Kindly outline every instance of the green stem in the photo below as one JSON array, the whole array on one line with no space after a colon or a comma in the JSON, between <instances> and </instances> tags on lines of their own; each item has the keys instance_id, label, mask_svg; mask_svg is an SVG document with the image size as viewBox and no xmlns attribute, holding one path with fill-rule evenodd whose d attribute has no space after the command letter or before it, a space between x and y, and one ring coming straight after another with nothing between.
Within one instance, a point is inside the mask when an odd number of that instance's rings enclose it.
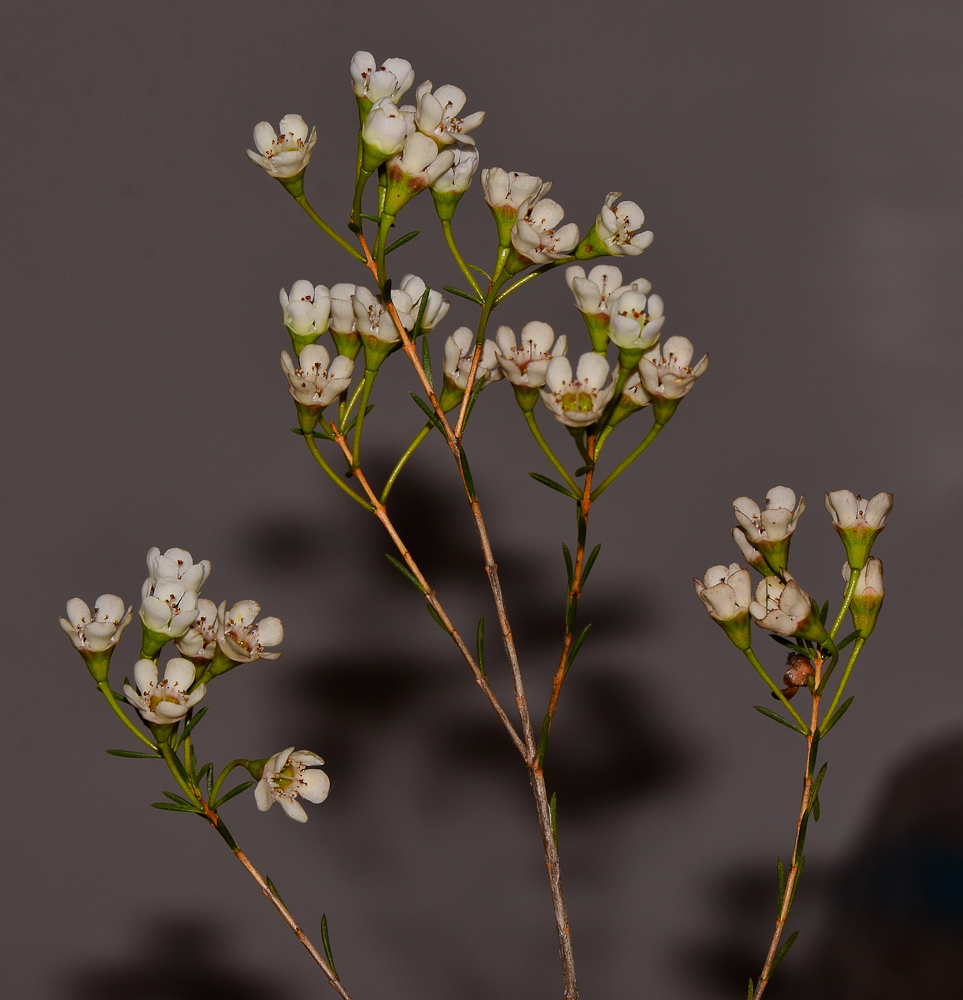
<instances>
[{"instance_id":1,"label":"green stem","mask_svg":"<svg viewBox=\"0 0 963 1000\"><path fill-rule=\"evenodd\" d=\"M745 655L756 671L789 712L807 736L810 734L810 729L791 705L786 697L769 676L758 660L751 647L744 651Z\"/></svg>"},{"instance_id":2,"label":"green stem","mask_svg":"<svg viewBox=\"0 0 963 1000\"><path fill-rule=\"evenodd\" d=\"M562 264L569 264L573 261L569 259L561 261L553 261L542 266L526 275L514 283L500 294L495 301L495 305L499 305L503 301L511 294L530 281Z\"/></svg>"},{"instance_id":3,"label":"green stem","mask_svg":"<svg viewBox=\"0 0 963 1000\"><path fill-rule=\"evenodd\" d=\"M374 252L374 256L377 267L377 279L380 287L383 291L386 279L385 259L385 248L389 231L394 222L394 216L387 214L381 214Z\"/></svg>"},{"instance_id":4,"label":"green stem","mask_svg":"<svg viewBox=\"0 0 963 1000\"><path fill-rule=\"evenodd\" d=\"M317 215L305 196L301 194L294 199L312 220L330 237L340 246L359 261L365 264L365 258L362 253L352 246Z\"/></svg>"},{"instance_id":5,"label":"green stem","mask_svg":"<svg viewBox=\"0 0 963 1000\"><path fill-rule=\"evenodd\" d=\"M524 411L524 417L530 431L541 449L556 470L566 483L576 494L581 495L582 491L578 484L565 468L544 439L537 424L533 411Z\"/></svg>"},{"instance_id":6,"label":"green stem","mask_svg":"<svg viewBox=\"0 0 963 1000\"><path fill-rule=\"evenodd\" d=\"M159 749L176 781L191 802L198 806L202 805L196 791L191 784L183 766L168 743L161 743Z\"/></svg>"},{"instance_id":7,"label":"green stem","mask_svg":"<svg viewBox=\"0 0 963 1000\"><path fill-rule=\"evenodd\" d=\"M602 482L593 492L591 499L595 500L642 454L655 439L663 428L665 424L654 423L649 432L643 440Z\"/></svg>"},{"instance_id":8,"label":"green stem","mask_svg":"<svg viewBox=\"0 0 963 1000\"><path fill-rule=\"evenodd\" d=\"M835 638L850 604L858 582L860 571L856 569L851 569L851 574L845 594L843 603L835 619L832 627L829 633L831 638Z\"/></svg>"},{"instance_id":9,"label":"green stem","mask_svg":"<svg viewBox=\"0 0 963 1000\"><path fill-rule=\"evenodd\" d=\"M355 424L352 451L352 468L356 469L360 464L360 451L362 430L367 408L368 401L378 370L365 369L364 378L364 385L359 406L357 419Z\"/></svg>"},{"instance_id":10,"label":"green stem","mask_svg":"<svg viewBox=\"0 0 963 1000\"><path fill-rule=\"evenodd\" d=\"M820 734L822 735L825 726L833 714L846 686L852 670L866 640L862 636L855 641L853 649L848 661L842 678L832 701L824 717L824 721L820 728Z\"/></svg>"},{"instance_id":11,"label":"green stem","mask_svg":"<svg viewBox=\"0 0 963 1000\"><path fill-rule=\"evenodd\" d=\"M441 224L445 239L449 249L459 268L475 293L480 298L484 298L481 288L459 251L453 237L450 220L441 220Z\"/></svg>"},{"instance_id":12,"label":"green stem","mask_svg":"<svg viewBox=\"0 0 963 1000\"><path fill-rule=\"evenodd\" d=\"M113 710L128 729L142 742L153 751L157 752L159 748L156 744L140 731L121 708L109 687L107 681L103 681L97 684L97 687Z\"/></svg>"},{"instance_id":13,"label":"green stem","mask_svg":"<svg viewBox=\"0 0 963 1000\"><path fill-rule=\"evenodd\" d=\"M341 434L343 435L352 411L364 386L364 379L362 378L355 387L349 400L346 407L342 405L341 413L339 411L339 421L338 428Z\"/></svg>"},{"instance_id":14,"label":"green stem","mask_svg":"<svg viewBox=\"0 0 963 1000\"><path fill-rule=\"evenodd\" d=\"M600 453L605 442L610 433L614 430L614 426L608 425L602 431L597 440L595 451L595 461L597 464Z\"/></svg>"},{"instance_id":15,"label":"green stem","mask_svg":"<svg viewBox=\"0 0 963 1000\"><path fill-rule=\"evenodd\" d=\"M305 440L309 449L319 465L334 483L367 511L373 511L373 506L365 500L350 487L333 471L320 453L313 435L305 434Z\"/></svg>"},{"instance_id":16,"label":"green stem","mask_svg":"<svg viewBox=\"0 0 963 1000\"><path fill-rule=\"evenodd\" d=\"M239 767L246 768L249 762L244 759L235 759L228 763L220 773L213 785L209 801L213 810L213 803L216 803L221 788L224 782L233 770Z\"/></svg>"},{"instance_id":17,"label":"green stem","mask_svg":"<svg viewBox=\"0 0 963 1000\"><path fill-rule=\"evenodd\" d=\"M391 489L394 483L407 461L432 429L433 424L430 420L419 432L406 449L399 459L391 473L379 498L379 503L384 504Z\"/></svg>"},{"instance_id":18,"label":"green stem","mask_svg":"<svg viewBox=\"0 0 963 1000\"><path fill-rule=\"evenodd\" d=\"M352 202L351 217L352 223L360 229L362 225L362 218L361 216L363 192L367 182L372 173L361 169L359 162L358 173L353 200Z\"/></svg>"}]
</instances>

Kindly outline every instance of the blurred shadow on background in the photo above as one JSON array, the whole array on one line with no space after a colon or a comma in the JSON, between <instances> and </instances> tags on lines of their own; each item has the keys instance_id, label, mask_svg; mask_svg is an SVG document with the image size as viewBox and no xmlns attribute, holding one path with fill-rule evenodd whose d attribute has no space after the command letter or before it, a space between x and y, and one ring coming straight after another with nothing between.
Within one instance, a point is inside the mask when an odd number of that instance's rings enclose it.
<instances>
[{"instance_id":1,"label":"blurred shadow on background","mask_svg":"<svg viewBox=\"0 0 963 1000\"><path fill-rule=\"evenodd\" d=\"M774 979L781 997L792 999L824 995L830 987L834 1000L908 1000L916 997L963 998L958 956L963 953L963 797L960 793L960 777L963 772L963 734L922 749L895 773L867 825L860 843L841 866L813 879L808 868L799 892L809 894L825 914L816 933L817 944L805 966L790 953ZM705 988L732 990L758 972L775 914L775 872L736 872L721 880L716 892L718 938L685 950L685 965L694 980ZM747 945L756 940L754 952Z\"/></svg>"},{"instance_id":2,"label":"blurred shadow on background","mask_svg":"<svg viewBox=\"0 0 963 1000\"><path fill-rule=\"evenodd\" d=\"M152 923L130 943L129 957L107 969L104 962L92 963L90 968L76 972L66 981L60 993L63 1000L279 1000L284 994L272 985L267 977L252 969L251 956L241 956L231 944L227 929L187 918L171 918Z\"/></svg>"}]
</instances>

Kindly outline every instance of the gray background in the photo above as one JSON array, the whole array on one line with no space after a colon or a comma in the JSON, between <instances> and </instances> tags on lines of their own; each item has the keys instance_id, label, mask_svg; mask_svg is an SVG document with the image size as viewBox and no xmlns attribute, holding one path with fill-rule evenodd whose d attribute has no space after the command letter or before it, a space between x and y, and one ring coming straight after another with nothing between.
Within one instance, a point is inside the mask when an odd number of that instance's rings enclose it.
<instances>
[{"instance_id":1,"label":"gray background","mask_svg":"<svg viewBox=\"0 0 963 1000\"><path fill-rule=\"evenodd\" d=\"M554 195L584 230L612 187L641 203L657 240L624 274L648 277L667 301L668 332L689 336L713 365L650 454L605 497L590 531L604 545L582 611L596 626L565 691L548 760L584 996L738 997L758 969L771 928L774 855L790 851L802 746L751 710L768 696L692 597L690 577L732 557L730 499L785 483L810 498L794 547L796 575L818 596L839 600L841 549L820 504L823 489L892 490L897 507L876 551L886 562L888 606L851 687L856 704L824 748L831 763L793 925L804 930L773 996L832 986L834 997L960 996L950 960L963 924L963 822L958 804L963 732L958 643L960 307L960 9L958 3L617 3L328 3L40 4L7 17L0 39L5 116L4 418L6 630L3 739L6 769L4 980L11 994L73 1000L165 997L306 998L324 990L309 961L211 830L187 817L154 812L160 767L104 756L104 746L128 746L54 621L69 596L117 592L136 605L148 546L182 546L215 564L207 597L255 597L287 626L283 660L239 670L212 689L200 746L207 756L266 755L294 742L326 756L334 791L304 827L256 810L249 794L224 809L235 835L313 933L326 910L340 971L357 998L558 996L554 932L524 773L451 647L383 558L388 540L321 479L289 431L294 416L275 359L285 343L275 293L301 276L329 285L361 274L244 155L254 123L295 110L320 128L306 189L322 215L340 225L350 192L356 114L346 67L355 48L410 58L420 79L458 83L489 117L477 134L483 162L554 178ZM536 700L557 648L563 577L558 543L574 532L567 504L524 475L545 467L502 385L479 401L470 448ZM464 629L488 609L469 523L442 448L430 441L396 491L398 520ZM369 429L373 468L382 470L423 419L405 396L412 376L395 358ZM502 309L501 323L543 318L578 339L582 324L558 273ZM424 197L403 218L427 231L394 262L438 285L456 280ZM492 229L475 185L454 224L472 260L489 261ZM117 681L136 655L133 629L115 660ZM434 343L471 312L457 303ZM760 640L775 672L779 651Z\"/></svg>"}]
</instances>

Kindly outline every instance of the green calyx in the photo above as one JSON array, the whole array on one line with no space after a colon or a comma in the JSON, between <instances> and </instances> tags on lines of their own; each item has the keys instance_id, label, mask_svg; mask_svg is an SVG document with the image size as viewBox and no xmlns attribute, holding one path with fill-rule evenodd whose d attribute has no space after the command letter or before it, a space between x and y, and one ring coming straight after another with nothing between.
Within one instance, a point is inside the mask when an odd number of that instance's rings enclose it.
<instances>
[{"instance_id":1,"label":"green calyx","mask_svg":"<svg viewBox=\"0 0 963 1000\"><path fill-rule=\"evenodd\" d=\"M873 591L868 591L860 596L853 596L849 608L855 629L859 632L859 636L864 639L868 639L876 625L877 619L883 603L883 596Z\"/></svg>"},{"instance_id":2,"label":"green calyx","mask_svg":"<svg viewBox=\"0 0 963 1000\"><path fill-rule=\"evenodd\" d=\"M724 620L713 618L724 631L732 643L740 650L744 652L751 647L751 619L748 611L744 610L732 619Z\"/></svg>"},{"instance_id":3,"label":"green calyx","mask_svg":"<svg viewBox=\"0 0 963 1000\"><path fill-rule=\"evenodd\" d=\"M161 651L166 644L171 641L171 636L161 633L157 633L150 629L142 623L142 640L140 658L145 659L157 660Z\"/></svg>"},{"instance_id":4,"label":"green calyx","mask_svg":"<svg viewBox=\"0 0 963 1000\"><path fill-rule=\"evenodd\" d=\"M669 421L674 414L682 398L661 398L657 396L652 396L651 402L656 423L664 425ZM785 569L785 562L781 568Z\"/></svg>"},{"instance_id":5,"label":"green calyx","mask_svg":"<svg viewBox=\"0 0 963 1000\"><path fill-rule=\"evenodd\" d=\"M585 238L581 241L574 254L575 259L580 260L588 260L603 256L611 256L611 252L599 236L595 224Z\"/></svg>"},{"instance_id":6,"label":"green calyx","mask_svg":"<svg viewBox=\"0 0 963 1000\"><path fill-rule=\"evenodd\" d=\"M588 330L594 352L602 355L606 354L609 341L608 333L609 323L609 317L606 313L597 314L581 313Z\"/></svg>"},{"instance_id":7,"label":"green calyx","mask_svg":"<svg viewBox=\"0 0 963 1000\"><path fill-rule=\"evenodd\" d=\"M113 646L105 650L101 651L80 650L79 651L85 662L87 668L92 678L99 684L107 680L111 656L113 651Z\"/></svg>"},{"instance_id":8,"label":"green calyx","mask_svg":"<svg viewBox=\"0 0 963 1000\"><path fill-rule=\"evenodd\" d=\"M359 334L364 351L364 358L366 373L376 373L389 355L402 346L400 339L388 342L377 337L372 334Z\"/></svg>"},{"instance_id":9,"label":"green calyx","mask_svg":"<svg viewBox=\"0 0 963 1000\"><path fill-rule=\"evenodd\" d=\"M300 355L301 350L305 347L316 342L320 337L322 333L314 333L306 335L300 335L294 332L290 327L286 327L289 335L296 358Z\"/></svg>"},{"instance_id":10,"label":"green calyx","mask_svg":"<svg viewBox=\"0 0 963 1000\"><path fill-rule=\"evenodd\" d=\"M834 523L834 527L842 540L846 551L848 564L853 570L862 570L869 559L876 536L882 531L883 527L875 528L864 522L850 527L844 527Z\"/></svg>"},{"instance_id":11,"label":"green calyx","mask_svg":"<svg viewBox=\"0 0 963 1000\"><path fill-rule=\"evenodd\" d=\"M517 404L524 413L529 413L534 410L539 398L539 389L535 387L517 385L513 384L512 386Z\"/></svg>"},{"instance_id":12,"label":"green calyx","mask_svg":"<svg viewBox=\"0 0 963 1000\"><path fill-rule=\"evenodd\" d=\"M464 192L440 192L431 187L431 193L438 218L442 221L450 221L453 217Z\"/></svg>"},{"instance_id":13,"label":"green calyx","mask_svg":"<svg viewBox=\"0 0 963 1000\"><path fill-rule=\"evenodd\" d=\"M303 196L304 190L304 169L299 174L286 178L277 178L280 184L295 198L299 198Z\"/></svg>"},{"instance_id":14,"label":"green calyx","mask_svg":"<svg viewBox=\"0 0 963 1000\"><path fill-rule=\"evenodd\" d=\"M345 356L352 360L356 358L360 351L362 346L360 336L356 331L352 331L345 333L341 333L332 329L330 332L336 349L337 354Z\"/></svg>"}]
</instances>

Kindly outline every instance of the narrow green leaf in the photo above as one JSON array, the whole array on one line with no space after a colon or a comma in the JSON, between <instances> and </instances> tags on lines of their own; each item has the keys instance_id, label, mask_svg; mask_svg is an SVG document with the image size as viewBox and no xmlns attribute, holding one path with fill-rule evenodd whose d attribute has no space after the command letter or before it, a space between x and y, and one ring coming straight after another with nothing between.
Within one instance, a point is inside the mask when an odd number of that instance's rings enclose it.
<instances>
[{"instance_id":1,"label":"narrow green leaf","mask_svg":"<svg viewBox=\"0 0 963 1000\"><path fill-rule=\"evenodd\" d=\"M550 799L550 818L553 841L557 852L558 846L557 823L557 796L554 791Z\"/></svg>"},{"instance_id":2,"label":"narrow green leaf","mask_svg":"<svg viewBox=\"0 0 963 1000\"><path fill-rule=\"evenodd\" d=\"M197 783L197 761L195 749L192 743L190 749L188 765L189 763L189 773L193 780Z\"/></svg>"},{"instance_id":3,"label":"narrow green leaf","mask_svg":"<svg viewBox=\"0 0 963 1000\"><path fill-rule=\"evenodd\" d=\"M812 784L810 792L810 798L812 799L817 796L828 766L828 761L822 765L822 766L818 774Z\"/></svg>"},{"instance_id":4,"label":"narrow green leaf","mask_svg":"<svg viewBox=\"0 0 963 1000\"><path fill-rule=\"evenodd\" d=\"M396 249L415 238L420 234L420 231L411 231L398 239L386 248L384 252L386 256Z\"/></svg>"},{"instance_id":5,"label":"narrow green leaf","mask_svg":"<svg viewBox=\"0 0 963 1000\"><path fill-rule=\"evenodd\" d=\"M590 572L598 556L601 546L600 542L592 551L587 560L583 569L580 582L580 587L584 588Z\"/></svg>"},{"instance_id":6,"label":"narrow green leaf","mask_svg":"<svg viewBox=\"0 0 963 1000\"><path fill-rule=\"evenodd\" d=\"M491 276L482 268L476 265L469 263L468 266L471 269L482 275L491 283Z\"/></svg>"},{"instance_id":7,"label":"narrow green leaf","mask_svg":"<svg viewBox=\"0 0 963 1000\"><path fill-rule=\"evenodd\" d=\"M848 709L854 700L854 696L848 698L820 728L824 737L837 723Z\"/></svg>"},{"instance_id":8,"label":"narrow green leaf","mask_svg":"<svg viewBox=\"0 0 963 1000\"><path fill-rule=\"evenodd\" d=\"M410 392L411 397L422 410L438 431L442 430L440 421L438 416L430 405L419 397L416 393Z\"/></svg>"},{"instance_id":9,"label":"narrow green leaf","mask_svg":"<svg viewBox=\"0 0 963 1000\"><path fill-rule=\"evenodd\" d=\"M538 482L551 488L577 501L582 501L582 496L574 493L567 487L547 477L530 471L529 475Z\"/></svg>"},{"instance_id":10,"label":"narrow green leaf","mask_svg":"<svg viewBox=\"0 0 963 1000\"><path fill-rule=\"evenodd\" d=\"M121 704L130 704L127 700L126 695L122 692L111 690L111 692L115 699ZM126 676L124 679L124 683L130 685L130 680Z\"/></svg>"},{"instance_id":11,"label":"narrow green leaf","mask_svg":"<svg viewBox=\"0 0 963 1000\"><path fill-rule=\"evenodd\" d=\"M824 625L825 623L828 612L829 606L829 602L827 599L822 606L819 613L820 619Z\"/></svg>"},{"instance_id":12,"label":"narrow green leaf","mask_svg":"<svg viewBox=\"0 0 963 1000\"><path fill-rule=\"evenodd\" d=\"M841 651L843 649L855 640L859 635L859 630L855 630L837 644L837 650Z\"/></svg>"},{"instance_id":13,"label":"narrow green leaf","mask_svg":"<svg viewBox=\"0 0 963 1000\"><path fill-rule=\"evenodd\" d=\"M279 892L273 882L269 876L265 876L265 881L271 891L277 898L282 904L286 906Z\"/></svg>"},{"instance_id":14,"label":"narrow green leaf","mask_svg":"<svg viewBox=\"0 0 963 1000\"><path fill-rule=\"evenodd\" d=\"M747 1000L754 1000L754 990L753 981L751 976L748 983L748 991Z\"/></svg>"},{"instance_id":15,"label":"narrow green leaf","mask_svg":"<svg viewBox=\"0 0 963 1000\"><path fill-rule=\"evenodd\" d=\"M202 767L198 774L198 783L206 782L207 796L209 801L213 791L214 778L213 773L213 765L211 761Z\"/></svg>"},{"instance_id":16,"label":"narrow green leaf","mask_svg":"<svg viewBox=\"0 0 963 1000\"><path fill-rule=\"evenodd\" d=\"M336 978L337 973L330 945L326 914L322 914L321 923L320 927L322 943L327 962Z\"/></svg>"},{"instance_id":17,"label":"narrow green leaf","mask_svg":"<svg viewBox=\"0 0 963 1000\"><path fill-rule=\"evenodd\" d=\"M538 747L538 767L542 769L547 750L547 743L550 726L550 718L547 713L543 720L540 735Z\"/></svg>"},{"instance_id":18,"label":"narrow green leaf","mask_svg":"<svg viewBox=\"0 0 963 1000\"><path fill-rule=\"evenodd\" d=\"M573 583L574 573L573 562L570 551L565 543L562 543L563 553L563 557L565 561L567 576L567 586L570 591Z\"/></svg>"},{"instance_id":19,"label":"narrow green leaf","mask_svg":"<svg viewBox=\"0 0 963 1000\"><path fill-rule=\"evenodd\" d=\"M800 856L796 867L797 869L790 898L789 908L791 908L797 890L801 880L801 877L805 863L805 856Z\"/></svg>"},{"instance_id":20,"label":"narrow green leaf","mask_svg":"<svg viewBox=\"0 0 963 1000\"><path fill-rule=\"evenodd\" d=\"M433 380L429 345L428 338L424 336L422 343L421 362L429 383L433 387ZM434 414L436 418L438 417Z\"/></svg>"},{"instance_id":21,"label":"narrow green leaf","mask_svg":"<svg viewBox=\"0 0 963 1000\"><path fill-rule=\"evenodd\" d=\"M793 642L784 637L770 632L770 638L794 652L800 653L802 655L808 656L810 652L808 648Z\"/></svg>"},{"instance_id":22,"label":"narrow green leaf","mask_svg":"<svg viewBox=\"0 0 963 1000\"><path fill-rule=\"evenodd\" d=\"M781 857L777 857L777 920L781 913L785 892L786 879L784 866Z\"/></svg>"},{"instance_id":23,"label":"narrow green leaf","mask_svg":"<svg viewBox=\"0 0 963 1000\"><path fill-rule=\"evenodd\" d=\"M476 379L473 385L472 390L466 409L465 421L462 427L466 426L479 395L482 389L488 380L487 375Z\"/></svg>"},{"instance_id":24,"label":"narrow green leaf","mask_svg":"<svg viewBox=\"0 0 963 1000\"><path fill-rule=\"evenodd\" d=\"M448 628L434 607L430 603L426 602L426 608L431 616L443 631L447 634L449 634Z\"/></svg>"},{"instance_id":25,"label":"narrow green leaf","mask_svg":"<svg viewBox=\"0 0 963 1000\"><path fill-rule=\"evenodd\" d=\"M380 290L383 301L387 303L390 299L391 293L392 279L387 277L384 283Z\"/></svg>"},{"instance_id":26,"label":"narrow green leaf","mask_svg":"<svg viewBox=\"0 0 963 1000\"><path fill-rule=\"evenodd\" d=\"M415 323L412 329L411 336L415 338L423 332L421 327L426 309L429 302L429 295L431 290L430 286L426 286L419 303L420 303Z\"/></svg>"},{"instance_id":27,"label":"narrow green leaf","mask_svg":"<svg viewBox=\"0 0 963 1000\"><path fill-rule=\"evenodd\" d=\"M795 723L788 720L774 712L762 706L755 705L754 708L763 715L776 721L796 732L806 736L806 732Z\"/></svg>"},{"instance_id":28,"label":"narrow green leaf","mask_svg":"<svg viewBox=\"0 0 963 1000\"><path fill-rule=\"evenodd\" d=\"M571 667L592 625L588 624L583 629L581 633L571 647L567 658L563 676L565 676Z\"/></svg>"},{"instance_id":29,"label":"narrow green leaf","mask_svg":"<svg viewBox=\"0 0 963 1000\"><path fill-rule=\"evenodd\" d=\"M172 801L187 806L192 809L196 809L196 806L183 797L174 793L167 791L161 791L165 796Z\"/></svg>"},{"instance_id":30,"label":"narrow green leaf","mask_svg":"<svg viewBox=\"0 0 963 1000\"><path fill-rule=\"evenodd\" d=\"M472 293L466 292L453 286L443 286L444 289L450 293L469 300L479 305L483 305L483 301Z\"/></svg>"},{"instance_id":31,"label":"narrow green leaf","mask_svg":"<svg viewBox=\"0 0 963 1000\"><path fill-rule=\"evenodd\" d=\"M787 939L777 954L770 969L770 978L778 966L789 951L798 936L799 931L795 931Z\"/></svg>"},{"instance_id":32,"label":"narrow green leaf","mask_svg":"<svg viewBox=\"0 0 963 1000\"><path fill-rule=\"evenodd\" d=\"M234 797L240 794L255 783L253 780L248 780L235 787L235 788L223 795L218 799L216 805L212 804L212 808L218 808Z\"/></svg>"},{"instance_id":33,"label":"narrow green leaf","mask_svg":"<svg viewBox=\"0 0 963 1000\"><path fill-rule=\"evenodd\" d=\"M389 553L385 553L386 559L423 595L427 592L417 579L402 562Z\"/></svg>"},{"instance_id":34,"label":"narrow green leaf","mask_svg":"<svg viewBox=\"0 0 963 1000\"><path fill-rule=\"evenodd\" d=\"M198 814L202 814L202 810L192 806L185 806L172 802L159 802L157 803L150 803L151 807L162 810L188 812Z\"/></svg>"},{"instance_id":35,"label":"narrow green leaf","mask_svg":"<svg viewBox=\"0 0 963 1000\"><path fill-rule=\"evenodd\" d=\"M460 460L462 471L464 477L466 488L470 501L474 503L477 499L474 487L470 469L464 448L460 446Z\"/></svg>"},{"instance_id":36,"label":"narrow green leaf","mask_svg":"<svg viewBox=\"0 0 963 1000\"><path fill-rule=\"evenodd\" d=\"M204 706L196 712L191 719L186 722L182 733L180 737L181 741L189 734L204 716L208 710L209 706Z\"/></svg>"},{"instance_id":37,"label":"narrow green leaf","mask_svg":"<svg viewBox=\"0 0 963 1000\"><path fill-rule=\"evenodd\" d=\"M486 676L484 660L484 629L485 621L484 616L480 616L476 636L476 654L478 666L482 675Z\"/></svg>"},{"instance_id":38,"label":"narrow green leaf","mask_svg":"<svg viewBox=\"0 0 963 1000\"><path fill-rule=\"evenodd\" d=\"M364 213L361 213L361 218L366 219L375 223L380 223L380 217ZM390 228L395 227L393 222Z\"/></svg>"},{"instance_id":39,"label":"narrow green leaf","mask_svg":"<svg viewBox=\"0 0 963 1000\"><path fill-rule=\"evenodd\" d=\"M157 759L162 759L162 755L157 753L132 751L117 749L109 749L105 751L111 755L119 757L134 758Z\"/></svg>"},{"instance_id":40,"label":"narrow green leaf","mask_svg":"<svg viewBox=\"0 0 963 1000\"><path fill-rule=\"evenodd\" d=\"M800 821L795 854L794 853L793 864L798 865L805 843L808 827L809 814L803 815Z\"/></svg>"},{"instance_id":41,"label":"narrow green leaf","mask_svg":"<svg viewBox=\"0 0 963 1000\"><path fill-rule=\"evenodd\" d=\"M813 734L810 746L807 762L807 776L811 779L815 771L815 766L817 761L818 749L820 735L817 729Z\"/></svg>"},{"instance_id":42,"label":"narrow green leaf","mask_svg":"<svg viewBox=\"0 0 963 1000\"><path fill-rule=\"evenodd\" d=\"M815 821L818 822L820 818L820 806L818 796L812 797L812 803L811 808L813 815Z\"/></svg>"},{"instance_id":43,"label":"narrow green leaf","mask_svg":"<svg viewBox=\"0 0 963 1000\"><path fill-rule=\"evenodd\" d=\"M574 475L577 477L585 475L591 468L594 468L594 466L584 465L575 470Z\"/></svg>"}]
</instances>

